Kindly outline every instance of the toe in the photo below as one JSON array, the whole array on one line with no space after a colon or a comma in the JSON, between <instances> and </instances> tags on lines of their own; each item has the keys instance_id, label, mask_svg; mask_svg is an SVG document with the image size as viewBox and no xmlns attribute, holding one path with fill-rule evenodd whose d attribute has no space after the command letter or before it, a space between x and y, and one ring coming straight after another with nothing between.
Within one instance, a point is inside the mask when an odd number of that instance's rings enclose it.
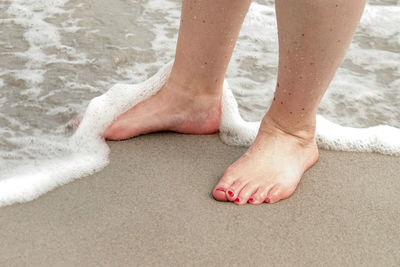
<instances>
[{"instance_id":1,"label":"toe","mask_svg":"<svg viewBox=\"0 0 400 267\"><path fill-rule=\"evenodd\" d=\"M231 186L234 181L234 179L232 176L228 175L224 175L215 187L213 191L213 196L216 200L221 201L227 201L227 189Z\"/></svg>"},{"instance_id":2,"label":"toe","mask_svg":"<svg viewBox=\"0 0 400 267\"><path fill-rule=\"evenodd\" d=\"M241 205L246 204L249 200L250 198L257 189L258 187L258 185L253 183L249 183L245 186L244 186L238 195L238 197L234 200L235 204ZM254 199L251 201L250 202L254 201Z\"/></svg>"},{"instance_id":3,"label":"toe","mask_svg":"<svg viewBox=\"0 0 400 267\"><path fill-rule=\"evenodd\" d=\"M269 192L267 196L266 201L268 203L275 203L279 201L287 198L291 196L294 190L294 188L284 186L279 184L280 185L275 185Z\"/></svg>"},{"instance_id":4,"label":"toe","mask_svg":"<svg viewBox=\"0 0 400 267\"><path fill-rule=\"evenodd\" d=\"M119 130L119 125L118 121L114 121L111 125L109 125L107 129L104 131L103 136L106 140L117 140L121 139L122 136L121 135L122 132L120 128Z\"/></svg>"},{"instance_id":5,"label":"toe","mask_svg":"<svg viewBox=\"0 0 400 267\"><path fill-rule=\"evenodd\" d=\"M233 184L227 189L227 199L230 201L234 201L238 202L240 200L237 200L238 196L242 189L246 186L247 182L247 181L241 178L235 180Z\"/></svg>"},{"instance_id":6,"label":"toe","mask_svg":"<svg viewBox=\"0 0 400 267\"><path fill-rule=\"evenodd\" d=\"M126 123L123 118L122 118L115 121L107 128L103 134L103 136L106 140L115 141L124 140L137 135L138 130L134 126L134 125Z\"/></svg>"},{"instance_id":7,"label":"toe","mask_svg":"<svg viewBox=\"0 0 400 267\"><path fill-rule=\"evenodd\" d=\"M249 201L249 203L256 205L263 203L266 199L269 192L272 187L273 189L274 184L270 184L259 187L255 193L251 196L251 199L253 199L253 201Z\"/></svg>"},{"instance_id":8,"label":"toe","mask_svg":"<svg viewBox=\"0 0 400 267\"><path fill-rule=\"evenodd\" d=\"M221 201L227 201L226 193L226 189L222 188L215 188L213 191L213 196L216 200Z\"/></svg>"}]
</instances>

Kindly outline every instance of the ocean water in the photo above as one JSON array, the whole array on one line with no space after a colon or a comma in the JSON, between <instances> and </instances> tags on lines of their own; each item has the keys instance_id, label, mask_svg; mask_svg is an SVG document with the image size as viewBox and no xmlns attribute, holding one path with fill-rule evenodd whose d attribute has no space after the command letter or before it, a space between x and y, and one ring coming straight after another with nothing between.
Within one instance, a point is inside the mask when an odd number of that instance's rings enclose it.
<instances>
[{"instance_id":1,"label":"ocean water","mask_svg":"<svg viewBox=\"0 0 400 267\"><path fill-rule=\"evenodd\" d=\"M0 120L0 181L14 179L35 172L35 177L46 176L45 163L61 157L68 157L78 149L71 144L73 117L84 111L91 99L104 93L116 83L139 83L149 78L174 57L180 14L180 1L158 0L116 0L110 5L108 1L40 0L6 0L0 2ZM391 0L369 1L359 27L344 61L320 105L319 114L335 124L360 128L382 125L400 128L400 1ZM240 114L248 121L259 121L273 99L277 70L278 52L276 25L273 1L261 0L253 3L246 18L227 73L227 79L239 105ZM99 169L107 163L105 159L96 159L102 163L93 163L93 171ZM36 196L49 190L36 185ZM29 200L33 197L19 197L16 201ZM394 128L378 128L382 131L389 129L396 135ZM2 200L10 204L13 200L6 197ZM78 177L91 172L87 171L74 175ZM387 145L397 137L392 134ZM96 161L93 157L87 161ZM106 148L99 145L106 152Z\"/></svg>"}]
</instances>

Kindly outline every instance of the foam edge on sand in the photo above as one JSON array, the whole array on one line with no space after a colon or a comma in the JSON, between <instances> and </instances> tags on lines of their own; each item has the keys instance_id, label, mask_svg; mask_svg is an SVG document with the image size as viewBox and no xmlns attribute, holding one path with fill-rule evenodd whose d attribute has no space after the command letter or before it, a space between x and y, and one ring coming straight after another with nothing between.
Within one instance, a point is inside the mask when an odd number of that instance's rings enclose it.
<instances>
[{"instance_id":1,"label":"foam edge on sand","mask_svg":"<svg viewBox=\"0 0 400 267\"><path fill-rule=\"evenodd\" d=\"M137 104L153 95L166 83L174 62L169 62L148 80L138 84L116 84L105 93L91 100L80 124L73 136L68 140L71 151L64 157L44 162L34 168L27 171L0 181L0 206L10 205L19 202L25 202L30 201L59 186L102 170L109 162L108 158L110 150L102 135L105 130L117 117ZM366 128L360 128L344 127L329 121L318 114L316 136L319 147L327 149L347 151L368 152L376 152L389 155L400 155L400 129L393 127L382 125ZM245 122L240 115L237 103L226 79L223 86L222 113L219 134L222 141L227 144L238 146L250 146L257 134L261 122Z\"/></svg>"}]
</instances>

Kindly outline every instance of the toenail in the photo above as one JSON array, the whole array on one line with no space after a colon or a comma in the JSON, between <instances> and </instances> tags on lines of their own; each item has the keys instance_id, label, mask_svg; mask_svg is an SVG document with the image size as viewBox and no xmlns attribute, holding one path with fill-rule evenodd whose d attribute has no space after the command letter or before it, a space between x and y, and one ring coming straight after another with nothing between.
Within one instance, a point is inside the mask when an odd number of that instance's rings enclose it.
<instances>
[{"instance_id":1,"label":"toenail","mask_svg":"<svg viewBox=\"0 0 400 267\"><path fill-rule=\"evenodd\" d=\"M228 193L231 198L232 196L233 198L234 194L233 192L229 190Z\"/></svg>"},{"instance_id":2,"label":"toenail","mask_svg":"<svg viewBox=\"0 0 400 267\"><path fill-rule=\"evenodd\" d=\"M240 202L240 200L241 199L237 198L233 201L238 202Z\"/></svg>"},{"instance_id":3,"label":"toenail","mask_svg":"<svg viewBox=\"0 0 400 267\"><path fill-rule=\"evenodd\" d=\"M266 202L269 203L270 203L271 199L270 201L270 198L266 198Z\"/></svg>"},{"instance_id":4,"label":"toenail","mask_svg":"<svg viewBox=\"0 0 400 267\"><path fill-rule=\"evenodd\" d=\"M225 189L221 188L219 188L215 190L220 191L221 191L225 193L226 192Z\"/></svg>"},{"instance_id":5,"label":"toenail","mask_svg":"<svg viewBox=\"0 0 400 267\"><path fill-rule=\"evenodd\" d=\"M254 200L255 199L251 198L250 197L249 202L254 202Z\"/></svg>"}]
</instances>

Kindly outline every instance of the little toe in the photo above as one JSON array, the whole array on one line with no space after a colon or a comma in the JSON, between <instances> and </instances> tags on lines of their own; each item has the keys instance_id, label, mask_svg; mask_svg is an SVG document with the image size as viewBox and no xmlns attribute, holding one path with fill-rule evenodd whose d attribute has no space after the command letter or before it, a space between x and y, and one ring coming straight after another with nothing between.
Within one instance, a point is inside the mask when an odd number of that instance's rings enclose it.
<instances>
[{"instance_id":1,"label":"little toe","mask_svg":"<svg viewBox=\"0 0 400 267\"><path fill-rule=\"evenodd\" d=\"M234 203L239 205L243 205L249 202L250 198L258 188L258 185L254 183L248 183L247 185L243 187L238 196L235 200ZM253 198L250 202L254 201L254 199Z\"/></svg>"},{"instance_id":2,"label":"little toe","mask_svg":"<svg viewBox=\"0 0 400 267\"><path fill-rule=\"evenodd\" d=\"M281 185L275 185L269 192L267 196L266 201L268 203L275 203L281 200L288 198L294 191L292 188Z\"/></svg>"}]
</instances>

